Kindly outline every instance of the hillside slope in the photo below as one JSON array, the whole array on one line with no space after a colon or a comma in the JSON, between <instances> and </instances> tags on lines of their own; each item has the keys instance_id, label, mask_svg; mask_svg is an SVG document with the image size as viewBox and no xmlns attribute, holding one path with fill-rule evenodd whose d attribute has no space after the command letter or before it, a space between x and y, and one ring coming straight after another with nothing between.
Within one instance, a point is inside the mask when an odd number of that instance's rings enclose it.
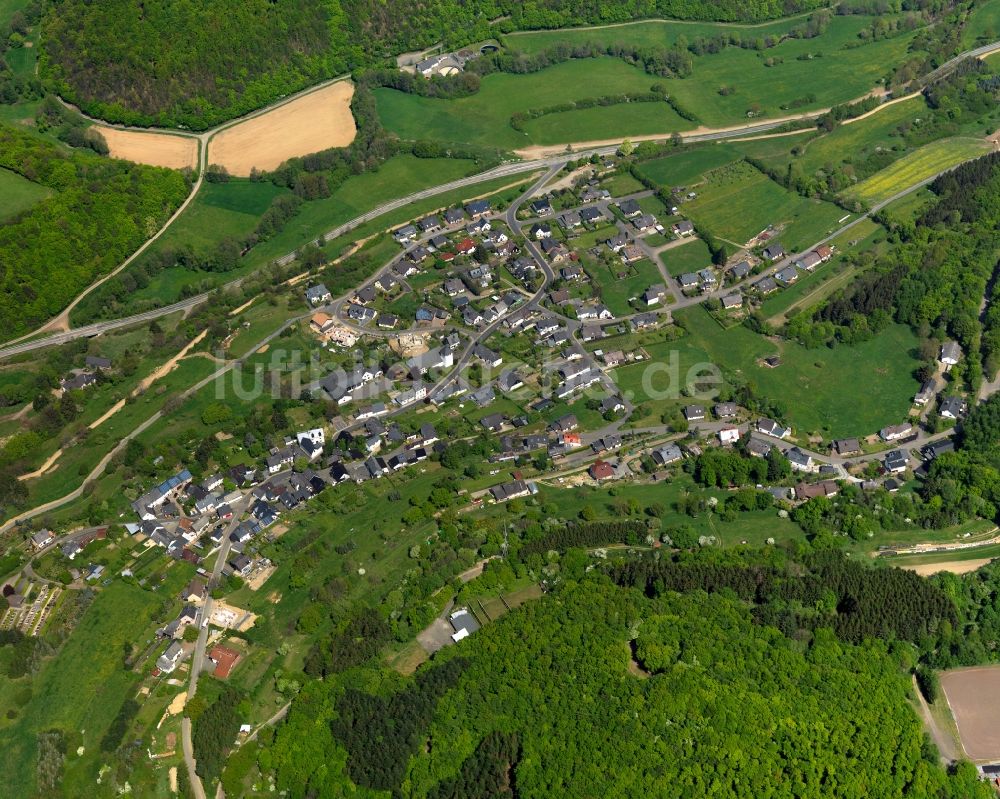
<instances>
[{"instance_id":1,"label":"hillside slope","mask_svg":"<svg viewBox=\"0 0 1000 799\"><path fill-rule=\"evenodd\" d=\"M456 46L490 37L490 20L503 18L502 29L539 28L622 21L652 16L729 21L759 21L827 4L825 0L628 0L601 4L593 0L547 0L526 4L510 0L401 0L389 3L372 0L179 0L169 3L146 3L139 0L52 0L44 17L42 73L52 86L91 115L117 122L205 128L270 103L286 94L361 66L384 63L395 54L441 42Z\"/></svg>"}]
</instances>

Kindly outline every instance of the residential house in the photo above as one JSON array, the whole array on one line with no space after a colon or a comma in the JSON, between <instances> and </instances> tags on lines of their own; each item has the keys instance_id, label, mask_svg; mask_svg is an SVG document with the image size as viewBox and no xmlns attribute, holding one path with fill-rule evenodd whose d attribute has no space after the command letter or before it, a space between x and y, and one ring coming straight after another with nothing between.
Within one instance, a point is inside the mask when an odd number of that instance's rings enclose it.
<instances>
[{"instance_id":1,"label":"residential house","mask_svg":"<svg viewBox=\"0 0 1000 799\"><path fill-rule=\"evenodd\" d=\"M466 217L464 212L458 208L452 208L444 211L444 219L447 225L451 226L463 223Z\"/></svg>"},{"instance_id":2,"label":"residential house","mask_svg":"<svg viewBox=\"0 0 1000 799\"><path fill-rule=\"evenodd\" d=\"M798 268L808 272L814 271L816 267L822 263L822 259L816 251L811 251L801 256L795 262L795 264Z\"/></svg>"},{"instance_id":3,"label":"residential house","mask_svg":"<svg viewBox=\"0 0 1000 799\"><path fill-rule=\"evenodd\" d=\"M324 312L317 312L311 317L310 326L316 334L324 334L336 324L334 317Z\"/></svg>"},{"instance_id":4,"label":"residential house","mask_svg":"<svg viewBox=\"0 0 1000 799\"><path fill-rule=\"evenodd\" d=\"M52 543L55 539L54 535L47 529L43 529L33 534L30 539L32 546L36 549L42 549Z\"/></svg>"},{"instance_id":5,"label":"residential house","mask_svg":"<svg viewBox=\"0 0 1000 799\"><path fill-rule=\"evenodd\" d=\"M332 295L325 285L321 283L306 289L305 296L308 302L313 306L322 304L328 302L332 299Z\"/></svg>"},{"instance_id":6,"label":"residential house","mask_svg":"<svg viewBox=\"0 0 1000 799\"><path fill-rule=\"evenodd\" d=\"M636 314L629 319L630 327L634 330L640 330L656 326L659 322L661 317L654 313L644 313ZM668 321L669 317L664 320Z\"/></svg>"},{"instance_id":7,"label":"residential house","mask_svg":"<svg viewBox=\"0 0 1000 799\"><path fill-rule=\"evenodd\" d=\"M682 460L683 453L678 445L672 442L669 442L651 451L652 460L659 465L667 465Z\"/></svg>"},{"instance_id":8,"label":"residential house","mask_svg":"<svg viewBox=\"0 0 1000 799\"><path fill-rule=\"evenodd\" d=\"M732 418L738 415L739 407L735 402L723 402L721 403L717 403L713 408L713 413L717 418L722 419Z\"/></svg>"},{"instance_id":9,"label":"residential house","mask_svg":"<svg viewBox=\"0 0 1000 799\"><path fill-rule=\"evenodd\" d=\"M759 294L766 295L772 293L778 289L778 286L776 282L773 278L768 276L760 279L751 285Z\"/></svg>"},{"instance_id":10,"label":"residential house","mask_svg":"<svg viewBox=\"0 0 1000 799\"><path fill-rule=\"evenodd\" d=\"M832 441L832 449L839 457L847 457L861 454L862 450L860 442L857 438L849 438L845 439L840 439Z\"/></svg>"},{"instance_id":11,"label":"residential house","mask_svg":"<svg viewBox=\"0 0 1000 799\"><path fill-rule=\"evenodd\" d=\"M723 427L718 432L718 437L721 444L726 445L733 444L739 441L741 434L738 427Z\"/></svg>"},{"instance_id":12,"label":"residential house","mask_svg":"<svg viewBox=\"0 0 1000 799\"><path fill-rule=\"evenodd\" d=\"M641 260L645 257L645 253L640 246L633 244L628 244L621 249L620 254L622 262L627 265L635 263Z\"/></svg>"},{"instance_id":13,"label":"residential house","mask_svg":"<svg viewBox=\"0 0 1000 799\"><path fill-rule=\"evenodd\" d=\"M476 220L490 213L492 209L489 200L474 200L465 205L465 213L474 220Z\"/></svg>"},{"instance_id":14,"label":"residential house","mask_svg":"<svg viewBox=\"0 0 1000 799\"><path fill-rule=\"evenodd\" d=\"M654 284L646 289L641 297L647 307L658 304L663 301L666 295L666 287L662 284Z\"/></svg>"},{"instance_id":15,"label":"residential house","mask_svg":"<svg viewBox=\"0 0 1000 799\"><path fill-rule=\"evenodd\" d=\"M516 479L490 488L489 490L494 502L503 502L531 495L532 491L528 483L520 479Z\"/></svg>"},{"instance_id":16,"label":"residential house","mask_svg":"<svg viewBox=\"0 0 1000 799\"><path fill-rule=\"evenodd\" d=\"M489 432L495 433L502 430L505 420L504 416L499 413L493 413L480 420L480 423L483 428Z\"/></svg>"},{"instance_id":17,"label":"residential house","mask_svg":"<svg viewBox=\"0 0 1000 799\"><path fill-rule=\"evenodd\" d=\"M698 274L694 273L683 273L678 279L679 284L683 290L689 290L697 288L700 284L700 280Z\"/></svg>"},{"instance_id":18,"label":"residential house","mask_svg":"<svg viewBox=\"0 0 1000 799\"><path fill-rule=\"evenodd\" d=\"M796 499L804 501L810 499L823 497L827 498L835 496L839 493L839 486L834 480L825 480L815 483L800 483L795 486L794 490Z\"/></svg>"},{"instance_id":19,"label":"residential house","mask_svg":"<svg viewBox=\"0 0 1000 799\"><path fill-rule=\"evenodd\" d=\"M530 209L535 216L546 216L552 214L553 210L550 202L547 196L533 200L530 204Z\"/></svg>"},{"instance_id":20,"label":"residential house","mask_svg":"<svg viewBox=\"0 0 1000 799\"><path fill-rule=\"evenodd\" d=\"M782 245L777 242L773 242L766 247L763 251L762 254L764 258L770 261L778 260L785 257L785 251Z\"/></svg>"},{"instance_id":21,"label":"residential house","mask_svg":"<svg viewBox=\"0 0 1000 799\"><path fill-rule=\"evenodd\" d=\"M417 237L417 230L415 226L411 224L409 224L393 231L393 238L400 244L405 246L407 244L412 242Z\"/></svg>"},{"instance_id":22,"label":"residential house","mask_svg":"<svg viewBox=\"0 0 1000 799\"><path fill-rule=\"evenodd\" d=\"M585 223L591 225L597 224L605 219L604 213L599 207L589 206L581 209L579 213L580 219Z\"/></svg>"},{"instance_id":23,"label":"residential house","mask_svg":"<svg viewBox=\"0 0 1000 799\"><path fill-rule=\"evenodd\" d=\"M893 450L886 454L883 464L886 470L891 473L900 473L905 471L908 467L908 463L906 455L900 450Z\"/></svg>"},{"instance_id":24,"label":"residential house","mask_svg":"<svg viewBox=\"0 0 1000 799\"><path fill-rule=\"evenodd\" d=\"M790 429L784 427L777 422L767 418L759 418L756 423L756 431L765 435L780 439L784 439L790 435Z\"/></svg>"},{"instance_id":25,"label":"residential house","mask_svg":"<svg viewBox=\"0 0 1000 799\"><path fill-rule=\"evenodd\" d=\"M966 401L962 398L958 396L949 396L942 399L939 408L939 415L943 418L955 420L961 417L967 412L968 406Z\"/></svg>"},{"instance_id":26,"label":"residential house","mask_svg":"<svg viewBox=\"0 0 1000 799\"><path fill-rule=\"evenodd\" d=\"M64 379L59 383L63 391L71 391L80 390L91 387L97 383L98 377L96 373L80 371Z\"/></svg>"},{"instance_id":27,"label":"residential house","mask_svg":"<svg viewBox=\"0 0 1000 799\"><path fill-rule=\"evenodd\" d=\"M637 200L633 199L629 199L618 203L619 211L627 218L632 218L640 216L642 214L642 210Z\"/></svg>"},{"instance_id":28,"label":"residential house","mask_svg":"<svg viewBox=\"0 0 1000 799\"><path fill-rule=\"evenodd\" d=\"M618 253L628 245L629 241L627 234L620 232L605 241L607 245L614 253Z\"/></svg>"},{"instance_id":29,"label":"residential house","mask_svg":"<svg viewBox=\"0 0 1000 799\"><path fill-rule=\"evenodd\" d=\"M723 297L721 301L724 310L734 310L742 308L743 304L743 296L738 293L734 293Z\"/></svg>"},{"instance_id":30,"label":"residential house","mask_svg":"<svg viewBox=\"0 0 1000 799\"><path fill-rule=\"evenodd\" d=\"M576 430L578 426L577 417L573 414L568 414L553 421L549 426L549 430L556 432L563 433Z\"/></svg>"},{"instance_id":31,"label":"residential house","mask_svg":"<svg viewBox=\"0 0 1000 799\"><path fill-rule=\"evenodd\" d=\"M698 405L689 405L684 407L683 412L685 419L689 422L703 421L705 418L705 407Z\"/></svg>"},{"instance_id":32,"label":"residential house","mask_svg":"<svg viewBox=\"0 0 1000 799\"><path fill-rule=\"evenodd\" d=\"M593 463L589 469L589 473L592 479L597 481L610 479L615 476L615 471L613 466L606 461L598 459Z\"/></svg>"},{"instance_id":33,"label":"residential house","mask_svg":"<svg viewBox=\"0 0 1000 799\"><path fill-rule=\"evenodd\" d=\"M960 346L955 341L947 341L940 347L939 361L947 367L955 365L961 359L962 353Z\"/></svg>"},{"instance_id":34,"label":"residential house","mask_svg":"<svg viewBox=\"0 0 1000 799\"><path fill-rule=\"evenodd\" d=\"M680 220L671 227L675 235L681 237L691 236L695 232L693 223L688 220Z\"/></svg>"},{"instance_id":35,"label":"residential house","mask_svg":"<svg viewBox=\"0 0 1000 799\"><path fill-rule=\"evenodd\" d=\"M580 212L576 211L566 211L558 217L558 223L565 231L570 231L577 227L581 226L582 222L582 218Z\"/></svg>"},{"instance_id":36,"label":"residential house","mask_svg":"<svg viewBox=\"0 0 1000 799\"><path fill-rule=\"evenodd\" d=\"M913 431L912 425L908 423L902 423L900 424L888 426L879 431L879 436L884 441L891 441L903 439L910 435Z\"/></svg>"},{"instance_id":37,"label":"residential house","mask_svg":"<svg viewBox=\"0 0 1000 799\"><path fill-rule=\"evenodd\" d=\"M165 651L159 657L156 662L156 667L161 673L168 674L172 673L183 659L184 653L184 648L181 641L172 641Z\"/></svg>"},{"instance_id":38,"label":"residential house","mask_svg":"<svg viewBox=\"0 0 1000 799\"><path fill-rule=\"evenodd\" d=\"M656 230L660 227L658 221L654 215L650 214L642 214L631 221L633 225L639 233L645 233Z\"/></svg>"},{"instance_id":39,"label":"residential house","mask_svg":"<svg viewBox=\"0 0 1000 799\"><path fill-rule=\"evenodd\" d=\"M111 368L112 362L110 359L98 356L89 355L85 357L85 366L89 368L107 370Z\"/></svg>"},{"instance_id":40,"label":"residential house","mask_svg":"<svg viewBox=\"0 0 1000 799\"><path fill-rule=\"evenodd\" d=\"M788 285L795 283L799 277L798 271L794 265L790 265L777 272L775 275L775 279L779 282Z\"/></svg>"},{"instance_id":41,"label":"residential house","mask_svg":"<svg viewBox=\"0 0 1000 799\"><path fill-rule=\"evenodd\" d=\"M470 394L470 398L474 403L480 407L485 407L492 403L497 398L492 385L488 384L481 387Z\"/></svg>"},{"instance_id":42,"label":"residential house","mask_svg":"<svg viewBox=\"0 0 1000 799\"><path fill-rule=\"evenodd\" d=\"M420 220L418 224L422 233L427 234L434 233L442 229L442 225L441 218L436 215L431 215Z\"/></svg>"},{"instance_id":43,"label":"residential house","mask_svg":"<svg viewBox=\"0 0 1000 799\"><path fill-rule=\"evenodd\" d=\"M810 473L817 472L819 467L814 461L811 455L797 447L791 447L785 454L793 470Z\"/></svg>"},{"instance_id":44,"label":"residential house","mask_svg":"<svg viewBox=\"0 0 1000 799\"><path fill-rule=\"evenodd\" d=\"M729 271L735 280L741 280L747 277L753 269L747 260L743 260L734 265Z\"/></svg>"},{"instance_id":45,"label":"residential house","mask_svg":"<svg viewBox=\"0 0 1000 799\"><path fill-rule=\"evenodd\" d=\"M922 385L919 391L914 397L913 403L921 407L925 405L936 395L936 385L934 380L927 380Z\"/></svg>"},{"instance_id":46,"label":"residential house","mask_svg":"<svg viewBox=\"0 0 1000 799\"><path fill-rule=\"evenodd\" d=\"M550 225L546 223L537 223L531 227L530 232L531 237L539 241L550 238L552 235L552 229Z\"/></svg>"}]
</instances>

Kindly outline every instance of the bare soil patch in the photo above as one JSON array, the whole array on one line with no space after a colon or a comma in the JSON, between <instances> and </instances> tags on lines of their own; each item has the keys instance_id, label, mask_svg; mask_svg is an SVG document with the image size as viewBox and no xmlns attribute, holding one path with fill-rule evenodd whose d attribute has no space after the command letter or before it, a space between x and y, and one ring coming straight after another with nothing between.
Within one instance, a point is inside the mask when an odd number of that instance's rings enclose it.
<instances>
[{"instance_id":1,"label":"bare soil patch","mask_svg":"<svg viewBox=\"0 0 1000 799\"><path fill-rule=\"evenodd\" d=\"M108 145L111 157L128 160L138 163L175 169L192 168L197 167L198 142L195 138L148 131L126 130L99 125L93 125L94 129L101 133Z\"/></svg>"},{"instance_id":2,"label":"bare soil patch","mask_svg":"<svg viewBox=\"0 0 1000 799\"><path fill-rule=\"evenodd\" d=\"M213 138L209 146L209 162L223 166L233 175L247 176L254 167L264 170L272 170L290 158L350 144L356 134L356 125L349 105L355 88L349 81L338 81L224 130Z\"/></svg>"},{"instance_id":3,"label":"bare soil patch","mask_svg":"<svg viewBox=\"0 0 1000 799\"><path fill-rule=\"evenodd\" d=\"M957 724L962 745L968 757L974 761L994 761L1000 758L1000 725L996 724L995 709L1000 699L1000 666L960 669L942 673L940 679L942 687Z\"/></svg>"}]
</instances>

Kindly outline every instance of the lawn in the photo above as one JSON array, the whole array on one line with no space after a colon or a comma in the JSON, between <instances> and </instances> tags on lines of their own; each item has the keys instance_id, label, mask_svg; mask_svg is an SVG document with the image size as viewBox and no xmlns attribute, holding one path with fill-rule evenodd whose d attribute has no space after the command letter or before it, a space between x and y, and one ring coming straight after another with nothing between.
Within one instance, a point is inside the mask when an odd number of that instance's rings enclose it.
<instances>
[{"instance_id":1,"label":"lawn","mask_svg":"<svg viewBox=\"0 0 1000 799\"><path fill-rule=\"evenodd\" d=\"M787 190L743 160L708 172L705 183L699 187L697 198L684 203L683 211L697 226L738 247L770 226L783 226L780 236L787 252L798 252L810 247L835 228L844 212L832 204L819 200L809 200Z\"/></svg>"},{"instance_id":2,"label":"lawn","mask_svg":"<svg viewBox=\"0 0 1000 799\"><path fill-rule=\"evenodd\" d=\"M659 256L671 276L676 277L682 274L698 271L712 265L712 257L707 245L701 239L689 238L684 244L661 252Z\"/></svg>"},{"instance_id":3,"label":"lawn","mask_svg":"<svg viewBox=\"0 0 1000 799\"><path fill-rule=\"evenodd\" d=\"M741 157L740 153L729 144L710 144L701 147L645 162L638 166L639 172L662 187L670 188L695 184L705 172L725 165Z\"/></svg>"},{"instance_id":4,"label":"lawn","mask_svg":"<svg viewBox=\"0 0 1000 799\"><path fill-rule=\"evenodd\" d=\"M918 385L912 374L918 363L916 357L917 339L907 327L893 324L876 337L859 345L809 350L792 341L772 341L741 326L725 330L700 306L675 311L674 319L689 332L679 340L646 347L655 364L636 364L617 369L613 376L620 386L643 404L647 420L691 402L679 393L694 366L715 364L723 371L753 385L759 394L780 403L797 436L816 433L827 439L870 434L887 424L896 423L905 418ZM758 358L779 354L783 364L775 370L757 365ZM679 386L662 366L668 365L676 358ZM856 386L865 386L859 396Z\"/></svg>"},{"instance_id":5,"label":"lawn","mask_svg":"<svg viewBox=\"0 0 1000 799\"><path fill-rule=\"evenodd\" d=\"M746 122L748 109L757 102L761 105L758 116L771 117L812 110L855 99L872 89L891 65L906 60L913 33L860 45L859 33L872 25L872 16L835 16L822 36L812 39L789 39L761 52L733 47L714 54L693 57L693 74L687 79L657 79L666 84L675 98L709 127ZM753 27L652 21L594 29L546 31L507 35L508 46L534 53L556 44L571 45L594 42L604 45L622 42L643 46L672 46L681 36L688 40L734 31L761 37L783 33L802 20L784 21ZM723 85L734 90L725 96L718 94ZM774 59L773 66L765 66L766 59ZM795 109L782 110L793 103Z\"/></svg>"},{"instance_id":6,"label":"lawn","mask_svg":"<svg viewBox=\"0 0 1000 799\"><path fill-rule=\"evenodd\" d=\"M67 757L62 787L66 796L81 796L93 792L98 769L107 758L101 754L99 743L124 700L133 696L140 675L123 668L123 652L134 645L143 646L148 636L147 629L155 621L167 621L156 616L163 611L163 602L174 595L194 572L187 563L176 562L170 570L167 582L155 593L118 581L101 590L58 655L45 663L33 681L33 695L18 721L0 732L0 767L5 775L5 795L12 797L35 796L36 733L56 727L65 732L71 757ZM75 755L77 747L83 747L83 756Z\"/></svg>"},{"instance_id":7,"label":"lawn","mask_svg":"<svg viewBox=\"0 0 1000 799\"><path fill-rule=\"evenodd\" d=\"M611 269L602 263L588 264L586 268L594 283L595 288L599 288L601 298L615 316L623 316L633 313L635 309L630 306L629 300L640 295L649 286L663 283L662 277L656 266L649 259L644 259L627 268L620 264L615 264L615 270L628 271L628 276L620 279L613 274Z\"/></svg>"},{"instance_id":8,"label":"lawn","mask_svg":"<svg viewBox=\"0 0 1000 799\"><path fill-rule=\"evenodd\" d=\"M51 195L51 190L29 180L14 172L0 168L0 197L4 198L0 208L0 219L10 218L33 206Z\"/></svg>"},{"instance_id":9,"label":"lawn","mask_svg":"<svg viewBox=\"0 0 1000 799\"><path fill-rule=\"evenodd\" d=\"M532 74L522 75L496 73L483 78L480 91L471 96L457 99L426 98L385 88L376 91L379 116L385 127L407 139L434 139L465 142L511 149L534 144L550 144L591 139L616 138L645 133L689 129L693 124L679 118L667 105L644 103L629 107L617 105L555 114L532 121L521 134L508 124L513 113L572 101L628 92L647 92L658 79L616 58L602 57L565 62Z\"/></svg>"},{"instance_id":10,"label":"lawn","mask_svg":"<svg viewBox=\"0 0 1000 799\"><path fill-rule=\"evenodd\" d=\"M913 151L848 191L847 195L871 205L876 204L947 169L984 154L991 149L986 142L978 139L954 137L933 142Z\"/></svg>"}]
</instances>

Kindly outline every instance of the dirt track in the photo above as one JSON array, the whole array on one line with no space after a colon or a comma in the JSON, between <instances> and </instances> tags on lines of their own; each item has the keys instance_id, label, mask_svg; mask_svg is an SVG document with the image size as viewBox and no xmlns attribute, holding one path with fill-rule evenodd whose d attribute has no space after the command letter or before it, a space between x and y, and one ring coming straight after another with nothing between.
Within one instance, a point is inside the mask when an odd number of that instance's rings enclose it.
<instances>
[{"instance_id":1,"label":"dirt track","mask_svg":"<svg viewBox=\"0 0 1000 799\"><path fill-rule=\"evenodd\" d=\"M198 142L195 138L169 134L134 130L125 130L94 124L93 129L101 133L108 145L112 157L128 160L138 163L177 169L197 167Z\"/></svg>"},{"instance_id":2,"label":"dirt track","mask_svg":"<svg viewBox=\"0 0 1000 799\"><path fill-rule=\"evenodd\" d=\"M355 87L348 81L338 81L225 129L216 135L209 143L208 163L224 166L232 175L243 176L249 175L252 168L273 169L289 158L349 144L356 136L356 126L349 106Z\"/></svg>"},{"instance_id":3,"label":"dirt track","mask_svg":"<svg viewBox=\"0 0 1000 799\"><path fill-rule=\"evenodd\" d=\"M942 572L948 572L961 575L974 571L991 562L992 558L985 559L946 561L908 565L901 565L900 568L913 571L922 576L926 576Z\"/></svg>"}]
</instances>

